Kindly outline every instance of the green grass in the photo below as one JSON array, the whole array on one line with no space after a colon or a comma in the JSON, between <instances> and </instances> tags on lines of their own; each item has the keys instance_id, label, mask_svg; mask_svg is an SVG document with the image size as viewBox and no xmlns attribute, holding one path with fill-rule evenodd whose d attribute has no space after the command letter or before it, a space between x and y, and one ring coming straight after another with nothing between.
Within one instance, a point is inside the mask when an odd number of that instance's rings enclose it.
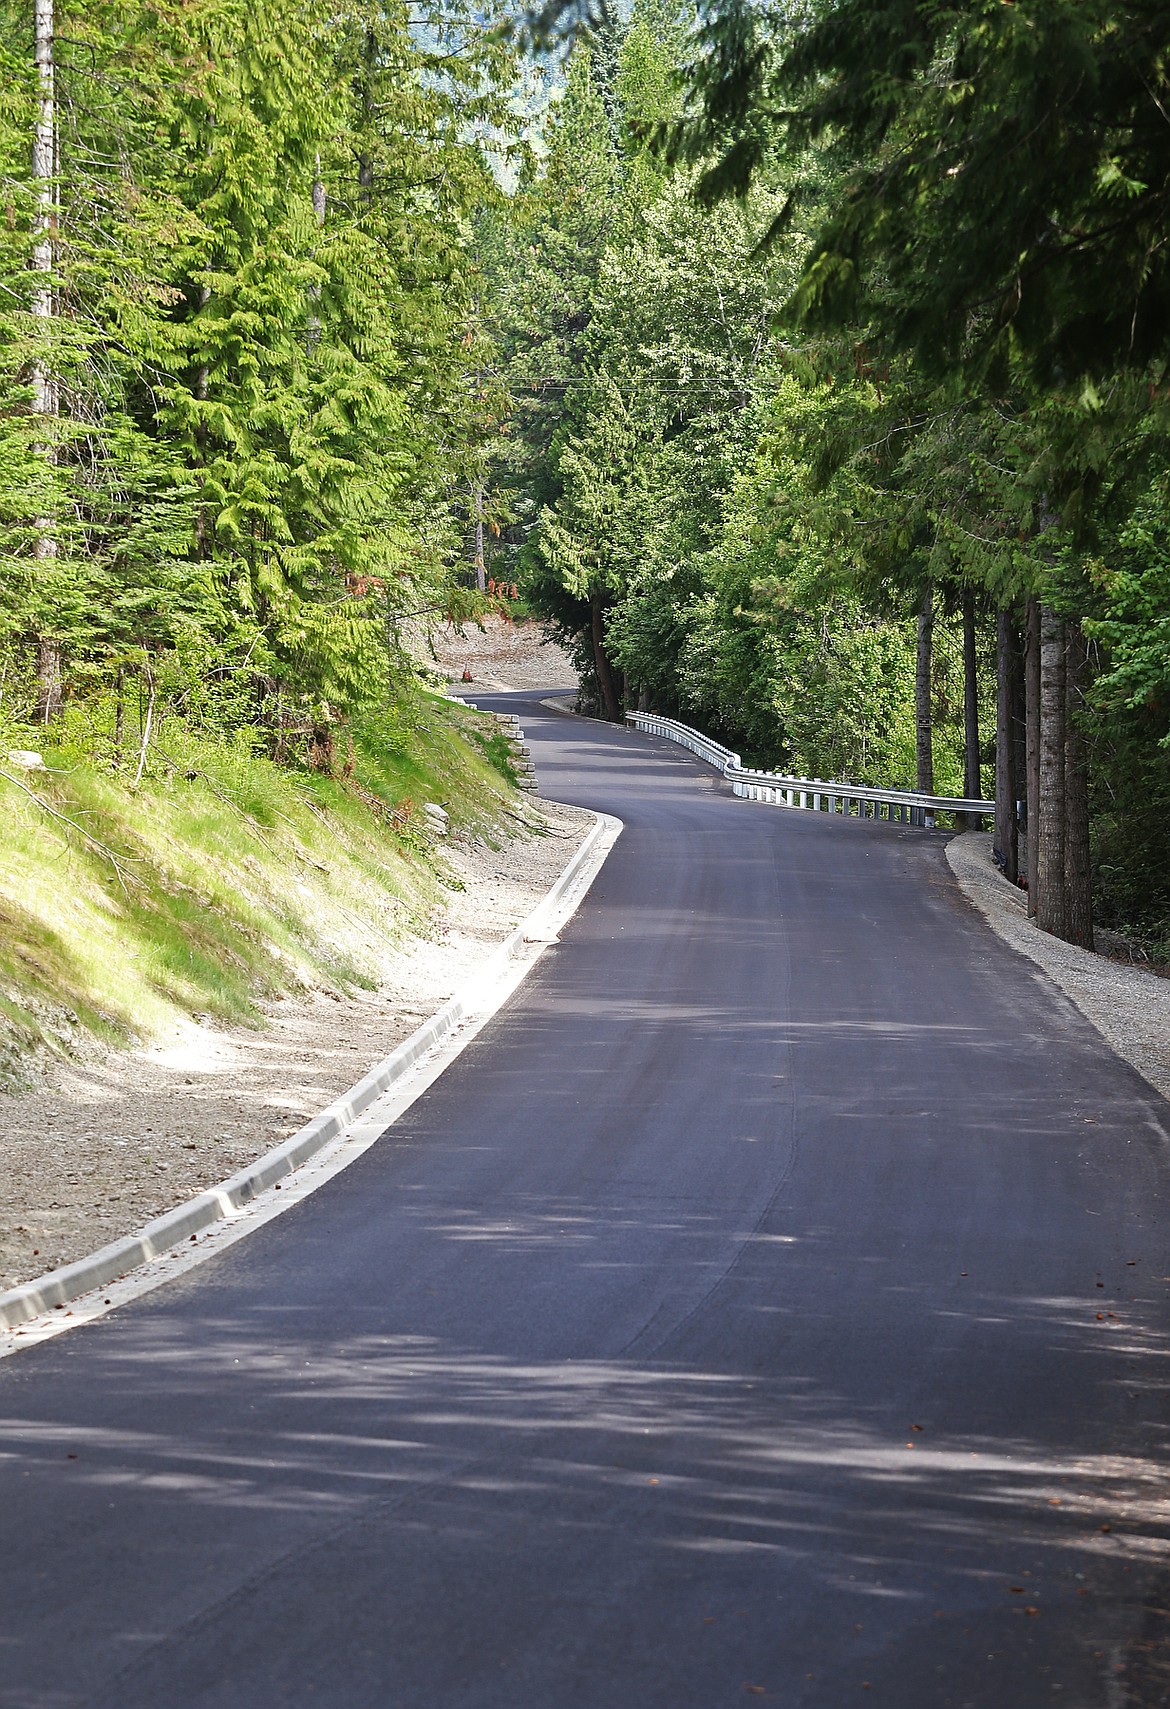
<instances>
[{"instance_id":1,"label":"green grass","mask_svg":"<svg viewBox=\"0 0 1170 1709\"><path fill-rule=\"evenodd\" d=\"M377 987L386 955L412 933L427 930L444 882L442 854L426 840L422 803L439 802L457 825L498 841L507 818L524 814L493 749L487 720L437 694L413 689L355 727L351 752L338 752L336 776L278 768L244 746L197 735L175 720L162 722L139 788L132 773L92 759L102 708L73 709L54 731L24 732L4 745L39 747L51 772L17 772L0 757L0 765L40 800L0 777L0 803L5 829L0 849L0 1083L19 1084L24 1061L35 1049L66 1050L76 1028L110 1041L161 1037L190 1015L259 1026L266 1000L319 986L342 992Z\"/></svg>"}]
</instances>

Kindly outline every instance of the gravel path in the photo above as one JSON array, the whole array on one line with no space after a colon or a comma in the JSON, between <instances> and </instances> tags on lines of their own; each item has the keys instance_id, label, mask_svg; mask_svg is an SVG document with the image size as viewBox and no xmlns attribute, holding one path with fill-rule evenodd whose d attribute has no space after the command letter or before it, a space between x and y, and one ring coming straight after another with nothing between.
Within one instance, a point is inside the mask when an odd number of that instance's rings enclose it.
<instances>
[{"instance_id":1,"label":"gravel path","mask_svg":"<svg viewBox=\"0 0 1170 1709\"><path fill-rule=\"evenodd\" d=\"M1142 968L1120 964L1101 955L1063 942L1039 930L1027 915L1025 894L1007 882L993 860L991 833L965 833L947 843L947 858L962 889L1003 939L1042 968L1104 1036L1110 1046L1164 1096L1170 1099L1170 981Z\"/></svg>"}]
</instances>

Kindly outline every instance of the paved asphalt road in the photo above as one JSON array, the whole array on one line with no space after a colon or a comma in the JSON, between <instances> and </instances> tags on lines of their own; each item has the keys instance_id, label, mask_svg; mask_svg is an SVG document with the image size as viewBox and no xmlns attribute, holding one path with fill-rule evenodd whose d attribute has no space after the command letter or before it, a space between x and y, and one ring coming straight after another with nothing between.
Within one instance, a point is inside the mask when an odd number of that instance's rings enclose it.
<instances>
[{"instance_id":1,"label":"paved asphalt road","mask_svg":"<svg viewBox=\"0 0 1170 1709\"><path fill-rule=\"evenodd\" d=\"M381 1143L302 1205L202 1268L101 1322L0 1363L0 1704L5 1709L721 1709L756 1700L790 1709L1024 1709L1165 1704L1170 1697L1166 1444L1170 1335L1166 1137L1170 1113L1037 972L993 937L954 887L937 834L738 803L714 774L670 745L542 711L534 697L519 704L546 793L618 813L627 827L577 918L494 1022Z\"/></svg>"}]
</instances>

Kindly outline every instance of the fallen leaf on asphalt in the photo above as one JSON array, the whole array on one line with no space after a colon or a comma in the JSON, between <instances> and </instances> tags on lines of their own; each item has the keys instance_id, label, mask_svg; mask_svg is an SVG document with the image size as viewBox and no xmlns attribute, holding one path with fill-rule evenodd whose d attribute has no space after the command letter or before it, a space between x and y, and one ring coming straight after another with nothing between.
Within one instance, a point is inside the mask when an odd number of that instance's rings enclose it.
<instances>
[{"instance_id":1,"label":"fallen leaf on asphalt","mask_svg":"<svg viewBox=\"0 0 1170 1709\"><path fill-rule=\"evenodd\" d=\"M748 1682L744 1682L743 1690L746 1692L757 1695L765 1695L765 1688L761 1685L755 1684Z\"/></svg>"},{"instance_id":2,"label":"fallen leaf on asphalt","mask_svg":"<svg viewBox=\"0 0 1170 1709\"><path fill-rule=\"evenodd\" d=\"M1016 1594L1024 1594L1024 1587L1016 1586L1011 1586L1010 1589L1011 1593Z\"/></svg>"},{"instance_id":3,"label":"fallen leaf on asphalt","mask_svg":"<svg viewBox=\"0 0 1170 1709\"><path fill-rule=\"evenodd\" d=\"M1037 1616L1040 1612L1037 1606L1029 1605L1024 1608L1023 1612L1027 1616Z\"/></svg>"},{"instance_id":4,"label":"fallen leaf on asphalt","mask_svg":"<svg viewBox=\"0 0 1170 1709\"><path fill-rule=\"evenodd\" d=\"M924 1426L917 1424L912 1424L910 1428L914 1431L920 1432L924 1431Z\"/></svg>"}]
</instances>

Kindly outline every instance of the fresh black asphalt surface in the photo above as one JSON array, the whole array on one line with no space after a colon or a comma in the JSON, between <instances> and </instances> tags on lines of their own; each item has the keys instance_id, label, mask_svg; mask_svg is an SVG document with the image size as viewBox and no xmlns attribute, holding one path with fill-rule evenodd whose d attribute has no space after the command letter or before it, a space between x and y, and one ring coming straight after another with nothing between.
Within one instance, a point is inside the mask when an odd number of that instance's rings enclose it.
<instances>
[{"instance_id":1,"label":"fresh black asphalt surface","mask_svg":"<svg viewBox=\"0 0 1170 1709\"><path fill-rule=\"evenodd\" d=\"M617 813L627 826L581 910L499 1015L381 1142L314 1195L219 1257L103 1320L0 1362L0 1706L9 1709L719 1709L757 1700L790 1709L1013 1709L1160 1706L1170 1700L1166 1445L1170 1342L1166 1106L1040 974L994 938L952 883L940 834L736 802L718 776L672 745L543 710L535 696L509 698L520 710L545 794Z\"/></svg>"}]
</instances>

